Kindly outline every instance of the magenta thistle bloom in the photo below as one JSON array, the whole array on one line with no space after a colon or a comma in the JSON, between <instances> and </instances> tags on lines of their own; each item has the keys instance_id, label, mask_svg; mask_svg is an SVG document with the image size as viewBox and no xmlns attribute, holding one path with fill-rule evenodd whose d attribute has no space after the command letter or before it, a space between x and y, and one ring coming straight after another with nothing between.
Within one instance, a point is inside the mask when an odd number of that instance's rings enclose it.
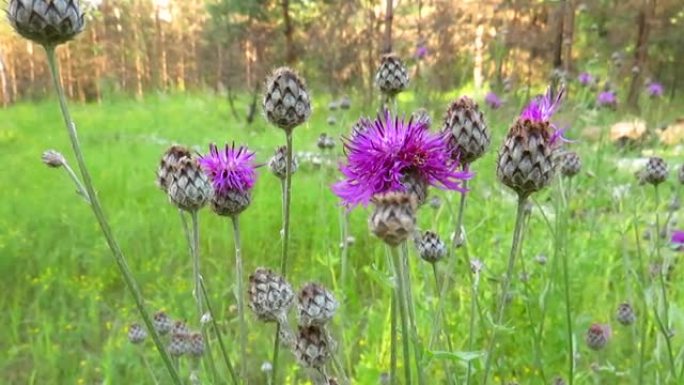
<instances>
[{"instance_id":1,"label":"magenta thistle bloom","mask_svg":"<svg viewBox=\"0 0 684 385\"><path fill-rule=\"evenodd\" d=\"M662 97L662 96L664 92L664 87L661 83L657 82L650 82L647 87L647 91L648 95L652 98L657 98Z\"/></svg>"},{"instance_id":2,"label":"magenta thistle bloom","mask_svg":"<svg viewBox=\"0 0 684 385\"><path fill-rule=\"evenodd\" d=\"M684 246L684 231L682 230L674 230L671 237L671 243L677 246Z\"/></svg>"},{"instance_id":3,"label":"magenta thistle bloom","mask_svg":"<svg viewBox=\"0 0 684 385\"><path fill-rule=\"evenodd\" d=\"M341 198L346 206L350 207L360 204L367 205L375 194L399 191L405 191L404 178L409 177L416 178L425 184L444 189L465 192L461 182L471 177L469 173L457 170L459 166L458 160L451 160L447 139L444 133L431 133L427 124L393 117L388 110L378 115L375 121L361 120L356 124L364 125L349 138L345 138L345 151L347 155L347 163L339 167L345 179L332 186L333 192Z\"/></svg>"},{"instance_id":4,"label":"magenta thistle bloom","mask_svg":"<svg viewBox=\"0 0 684 385\"><path fill-rule=\"evenodd\" d=\"M529 120L536 123L549 122L549 126L555 131L550 135L549 143L553 145L559 140L564 142L568 140L563 137L564 129L559 129L549 121L559 108L565 97L565 88L560 88L554 97L551 87L549 87L544 95L537 96L524 107L519 117L520 120Z\"/></svg>"},{"instance_id":5,"label":"magenta thistle bloom","mask_svg":"<svg viewBox=\"0 0 684 385\"><path fill-rule=\"evenodd\" d=\"M491 108L493 109L497 109L501 107L503 103L502 102L502 101L496 93L489 91L486 95L484 100L487 105Z\"/></svg>"},{"instance_id":6,"label":"magenta thistle bloom","mask_svg":"<svg viewBox=\"0 0 684 385\"><path fill-rule=\"evenodd\" d=\"M587 72L583 72L578 75L578 82L583 86L587 86L592 84L594 80L593 76L589 73Z\"/></svg>"},{"instance_id":7,"label":"magenta thistle bloom","mask_svg":"<svg viewBox=\"0 0 684 385\"><path fill-rule=\"evenodd\" d=\"M598 94L597 99L597 104L602 107L611 107L615 108L617 105L617 97L614 91L603 91Z\"/></svg>"},{"instance_id":8,"label":"magenta thistle bloom","mask_svg":"<svg viewBox=\"0 0 684 385\"><path fill-rule=\"evenodd\" d=\"M199 162L201 167L207 174L212 182L215 192L220 195L232 191L244 192L250 190L254 185L256 178L254 159L255 154L246 147L241 146L236 149L234 143L232 146L226 145L224 149L219 150L215 144L211 144L209 154L200 157Z\"/></svg>"}]
</instances>

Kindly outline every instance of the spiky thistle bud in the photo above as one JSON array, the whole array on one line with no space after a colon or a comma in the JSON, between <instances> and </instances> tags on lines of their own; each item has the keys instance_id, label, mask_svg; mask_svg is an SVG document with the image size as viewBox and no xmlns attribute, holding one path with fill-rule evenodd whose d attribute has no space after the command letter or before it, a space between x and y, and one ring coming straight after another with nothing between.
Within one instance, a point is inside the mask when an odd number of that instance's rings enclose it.
<instances>
[{"instance_id":1,"label":"spiky thistle bud","mask_svg":"<svg viewBox=\"0 0 684 385\"><path fill-rule=\"evenodd\" d=\"M337 119L333 116L329 116L327 119L327 124L330 126L335 126L337 123Z\"/></svg>"},{"instance_id":2,"label":"spiky thistle bud","mask_svg":"<svg viewBox=\"0 0 684 385\"><path fill-rule=\"evenodd\" d=\"M299 293L297 306L300 325L306 326L313 325L323 325L332 319L339 305L333 294L322 285L315 283L307 283Z\"/></svg>"},{"instance_id":3,"label":"spiky thistle bud","mask_svg":"<svg viewBox=\"0 0 684 385\"><path fill-rule=\"evenodd\" d=\"M323 368L330 358L329 342L325 330L319 326L312 325L310 326L300 326L295 340L294 353L299 363L303 366L309 368Z\"/></svg>"},{"instance_id":4,"label":"spiky thistle bud","mask_svg":"<svg viewBox=\"0 0 684 385\"><path fill-rule=\"evenodd\" d=\"M16 32L23 37L46 47L54 47L71 40L83 30L85 26L84 14L78 0L10 0L7 12L10 23Z\"/></svg>"},{"instance_id":5,"label":"spiky thistle bud","mask_svg":"<svg viewBox=\"0 0 684 385\"><path fill-rule=\"evenodd\" d=\"M667 179L668 173L668 168L666 162L662 158L658 157L652 157L648 159L648 160L641 174L641 176L645 182L653 185L657 185L663 182Z\"/></svg>"},{"instance_id":6,"label":"spiky thistle bud","mask_svg":"<svg viewBox=\"0 0 684 385\"><path fill-rule=\"evenodd\" d=\"M56 168L62 167L67 162L63 155L59 152L55 150L46 150L41 157L42 162L49 167Z\"/></svg>"},{"instance_id":7,"label":"spiky thistle bud","mask_svg":"<svg viewBox=\"0 0 684 385\"><path fill-rule=\"evenodd\" d=\"M414 122L427 125L427 126L431 126L432 122L432 120L427 109L421 107L412 113L411 117Z\"/></svg>"},{"instance_id":8,"label":"spiky thistle bud","mask_svg":"<svg viewBox=\"0 0 684 385\"><path fill-rule=\"evenodd\" d=\"M390 53L382 56L380 65L376 73L375 80L376 85L385 95L394 96L403 91L408 87L409 77L407 69L399 57L396 54Z\"/></svg>"},{"instance_id":9,"label":"spiky thistle bud","mask_svg":"<svg viewBox=\"0 0 684 385\"><path fill-rule=\"evenodd\" d=\"M286 167L287 161L286 146L281 146L276 149L274 154L271 158L268 163L269 170L277 177L283 181L286 177ZM291 174L294 174L297 170L299 166L298 162L297 157L293 155L291 169Z\"/></svg>"},{"instance_id":10,"label":"spiky thistle bud","mask_svg":"<svg viewBox=\"0 0 684 385\"><path fill-rule=\"evenodd\" d=\"M491 142L491 134L485 122L483 114L479 109L478 105L470 98L466 96L462 96L461 98L453 102L449 107L445 116L443 126L443 130L449 138L449 147L453 158L458 159L463 164L469 164L481 157L487 150Z\"/></svg>"},{"instance_id":11,"label":"spiky thistle bud","mask_svg":"<svg viewBox=\"0 0 684 385\"><path fill-rule=\"evenodd\" d=\"M173 326L173 322L171 318L163 311L158 311L160 312L155 313L153 317L153 324L156 331L161 335L166 335L171 330Z\"/></svg>"},{"instance_id":12,"label":"spiky thistle bud","mask_svg":"<svg viewBox=\"0 0 684 385\"><path fill-rule=\"evenodd\" d=\"M205 344L204 339L202 334L197 332L189 334L187 338L188 346L188 352L191 356L196 357L200 357L204 355L205 349Z\"/></svg>"},{"instance_id":13,"label":"spiky thistle bud","mask_svg":"<svg viewBox=\"0 0 684 385\"><path fill-rule=\"evenodd\" d=\"M143 342L147 337L147 332L139 323L134 323L129 326L128 333L128 338L131 343L135 344L139 344Z\"/></svg>"},{"instance_id":14,"label":"spiky thistle bud","mask_svg":"<svg viewBox=\"0 0 684 385\"><path fill-rule=\"evenodd\" d=\"M616 317L619 323L625 326L632 325L636 320L636 314L633 307L628 303L621 303L618 307L616 314Z\"/></svg>"},{"instance_id":15,"label":"spiky thistle bud","mask_svg":"<svg viewBox=\"0 0 684 385\"><path fill-rule=\"evenodd\" d=\"M156 181L159 188L168 193L168 187L172 180L174 171L180 159L187 157L192 157L191 151L186 147L178 145L173 145L168 148L162 156L157 170Z\"/></svg>"},{"instance_id":16,"label":"spiky thistle bud","mask_svg":"<svg viewBox=\"0 0 684 385\"><path fill-rule=\"evenodd\" d=\"M431 263L435 263L444 258L446 255L447 250L446 245L437 234L431 231L425 231L416 241L416 247L421 258L427 262Z\"/></svg>"},{"instance_id":17,"label":"spiky thistle bud","mask_svg":"<svg viewBox=\"0 0 684 385\"><path fill-rule=\"evenodd\" d=\"M582 166L582 162L580 156L575 152L566 152L561 158L561 174L566 177L570 178L576 175L580 172Z\"/></svg>"},{"instance_id":18,"label":"spiky thistle bud","mask_svg":"<svg viewBox=\"0 0 684 385\"><path fill-rule=\"evenodd\" d=\"M349 97L347 96L343 96L338 103L341 110L349 110L351 107L351 101Z\"/></svg>"},{"instance_id":19,"label":"spiky thistle bud","mask_svg":"<svg viewBox=\"0 0 684 385\"><path fill-rule=\"evenodd\" d=\"M374 196L371 201L375 206L374 210L369 219L369 225L372 232L390 246L397 246L407 239L415 231L416 217L416 210L417 204L415 196L410 194L395 192L380 194Z\"/></svg>"},{"instance_id":20,"label":"spiky thistle bud","mask_svg":"<svg viewBox=\"0 0 684 385\"><path fill-rule=\"evenodd\" d=\"M564 88L556 94L549 88L546 94L533 99L523 110L518 118L509 131L503 145L500 150L497 165L497 177L504 184L516 192L520 198L524 198L548 186L552 180L555 174L554 154L562 140L562 130L558 130L549 121L560 105L564 95Z\"/></svg>"},{"instance_id":21,"label":"spiky thistle bud","mask_svg":"<svg viewBox=\"0 0 684 385\"><path fill-rule=\"evenodd\" d=\"M585 339L588 347L593 350L600 350L604 348L608 342L610 338L611 334L611 329L609 325L599 324L592 324L588 330Z\"/></svg>"},{"instance_id":22,"label":"spiky thistle bud","mask_svg":"<svg viewBox=\"0 0 684 385\"><path fill-rule=\"evenodd\" d=\"M328 136L326 132L320 134L317 140L317 146L320 150L324 150L327 149L327 144Z\"/></svg>"},{"instance_id":23,"label":"spiky thistle bud","mask_svg":"<svg viewBox=\"0 0 684 385\"><path fill-rule=\"evenodd\" d=\"M170 342L167 348L169 354L175 357L179 357L189 352L189 345L188 334L178 333L180 334L171 334Z\"/></svg>"},{"instance_id":24,"label":"spiky thistle bud","mask_svg":"<svg viewBox=\"0 0 684 385\"><path fill-rule=\"evenodd\" d=\"M270 123L286 131L290 131L307 120L311 113L311 106L310 97L303 79L295 72L291 69L286 67L280 67L273 72L266 82L265 90L263 100L263 109L267 119Z\"/></svg>"},{"instance_id":25,"label":"spiky thistle bud","mask_svg":"<svg viewBox=\"0 0 684 385\"><path fill-rule=\"evenodd\" d=\"M413 173L406 173L402 178L402 185L404 188L406 193L415 197L418 206L422 206L426 201L429 193L428 188L428 183L418 176Z\"/></svg>"},{"instance_id":26,"label":"spiky thistle bud","mask_svg":"<svg viewBox=\"0 0 684 385\"><path fill-rule=\"evenodd\" d=\"M249 299L249 306L260 321L267 322L279 322L286 318L286 314L293 302L294 298L294 293L290 284L281 276L266 268L257 268L255 272L249 276L249 287L248 291Z\"/></svg>"},{"instance_id":27,"label":"spiky thistle bud","mask_svg":"<svg viewBox=\"0 0 684 385\"><path fill-rule=\"evenodd\" d=\"M190 157L184 157L179 160L174 168L171 181L168 187L168 196L172 203L182 210L191 211L195 211L201 209L213 197L213 188L207 176L201 169L197 159Z\"/></svg>"}]
</instances>

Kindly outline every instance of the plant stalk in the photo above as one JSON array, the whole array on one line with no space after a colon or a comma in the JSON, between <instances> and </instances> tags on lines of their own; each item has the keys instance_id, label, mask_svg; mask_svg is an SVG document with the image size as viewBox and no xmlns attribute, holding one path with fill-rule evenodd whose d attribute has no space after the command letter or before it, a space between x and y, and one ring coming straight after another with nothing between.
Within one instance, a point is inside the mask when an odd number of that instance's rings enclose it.
<instances>
[{"instance_id":1,"label":"plant stalk","mask_svg":"<svg viewBox=\"0 0 684 385\"><path fill-rule=\"evenodd\" d=\"M394 268L394 280L396 296L401 324L401 334L404 364L404 374L405 380L404 384L410 385L412 380L410 367L409 326L407 303L405 296L404 280L402 270L402 261L399 252L396 247L390 247L390 251L392 258L392 264Z\"/></svg>"},{"instance_id":2,"label":"plant stalk","mask_svg":"<svg viewBox=\"0 0 684 385\"><path fill-rule=\"evenodd\" d=\"M241 244L238 215L236 215L231 217L232 220L235 250L235 255L236 277L237 293L236 293L239 323L240 365L240 376L244 381L247 377L247 330L245 318L244 293L245 293L243 279L243 264L241 252Z\"/></svg>"},{"instance_id":3,"label":"plant stalk","mask_svg":"<svg viewBox=\"0 0 684 385\"><path fill-rule=\"evenodd\" d=\"M418 381L418 385L424 385L424 374L422 362L422 344L417 329L415 313L415 309L413 301L413 297L411 285L410 273L409 256L407 243L406 241L401 244L401 270L400 268L405 304L407 309L408 319L414 349L414 356Z\"/></svg>"},{"instance_id":4,"label":"plant stalk","mask_svg":"<svg viewBox=\"0 0 684 385\"><path fill-rule=\"evenodd\" d=\"M55 47L45 46L48 64L67 131L78 166L82 176L84 185L90 201L92 210L97 220L108 245L113 254L116 263L124 279L125 283L133 295L136 306L148 330L174 384L181 385L182 381L174 367L170 357L153 325L151 318L144 306L144 300L137 283L128 265L121 249L112 232L96 193L82 153L76 129L67 106L66 99L60 79L60 75L55 54Z\"/></svg>"},{"instance_id":5,"label":"plant stalk","mask_svg":"<svg viewBox=\"0 0 684 385\"><path fill-rule=\"evenodd\" d=\"M556 230L559 237L558 241L561 242L561 251L563 267L563 274L566 317L567 335L569 345L568 358L568 379L569 385L573 385L574 381L574 351L573 330L571 310L570 285L569 274L569 268L567 246L567 229L568 201L563 199L565 196L561 177L561 196L563 207L560 220L561 228ZM571 189L570 181L567 190Z\"/></svg>"},{"instance_id":6,"label":"plant stalk","mask_svg":"<svg viewBox=\"0 0 684 385\"><path fill-rule=\"evenodd\" d=\"M498 328L503 321L508 293L512 279L515 264L515 260L519 252L524 220L524 211L527 200L527 196L519 195L515 226L506 274L504 278L501 296L498 306L497 314L493 331L487 349L487 355L484 374L483 385L487 385L493 359L493 352L496 340Z\"/></svg>"}]
</instances>

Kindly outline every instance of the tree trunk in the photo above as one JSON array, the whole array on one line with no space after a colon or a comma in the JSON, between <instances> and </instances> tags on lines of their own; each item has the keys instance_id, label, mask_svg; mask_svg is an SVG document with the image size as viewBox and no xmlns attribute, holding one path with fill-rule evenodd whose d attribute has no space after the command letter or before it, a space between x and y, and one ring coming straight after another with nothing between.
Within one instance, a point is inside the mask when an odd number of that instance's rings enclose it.
<instances>
[{"instance_id":1,"label":"tree trunk","mask_svg":"<svg viewBox=\"0 0 684 385\"><path fill-rule=\"evenodd\" d=\"M10 103L10 95L8 94L7 81L6 68L4 58L4 50L0 50L0 88L2 95L2 103L3 107L7 107Z\"/></svg>"},{"instance_id":2,"label":"tree trunk","mask_svg":"<svg viewBox=\"0 0 684 385\"><path fill-rule=\"evenodd\" d=\"M393 12L393 0L386 0L385 26L383 48L383 53L388 53L392 52L392 34Z\"/></svg>"},{"instance_id":3,"label":"tree trunk","mask_svg":"<svg viewBox=\"0 0 684 385\"><path fill-rule=\"evenodd\" d=\"M553 65L554 69L559 69L563 67L563 51L564 29L564 20L565 16L566 0L561 0L556 11L557 26L556 24L556 36L553 54Z\"/></svg>"},{"instance_id":4,"label":"tree trunk","mask_svg":"<svg viewBox=\"0 0 684 385\"><path fill-rule=\"evenodd\" d=\"M289 0L282 0L282 6L284 27L284 31L286 46L286 63L290 65L294 64L296 60L296 56L294 48L293 35L294 31L290 14L289 9Z\"/></svg>"},{"instance_id":5,"label":"tree trunk","mask_svg":"<svg viewBox=\"0 0 684 385\"><path fill-rule=\"evenodd\" d=\"M649 21L655 4L655 0L643 0L641 8L637 16L636 24L638 28L631 82L627 102L628 106L633 109L638 110L639 97L642 83L642 76L648 55L648 41L650 30Z\"/></svg>"},{"instance_id":6,"label":"tree trunk","mask_svg":"<svg viewBox=\"0 0 684 385\"><path fill-rule=\"evenodd\" d=\"M478 22L475 31L474 52L473 79L475 88L478 90L482 88L484 80L483 75L484 51L484 45L483 40L484 30L485 26L484 26L483 22Z\"/></svg>"},{"instance_id":7,"label":"tree trunk","mask_svg":"<svg viewBox=\"0 0 684 385\"><path fill-rule=\"evenodd\" d=\"M568 0L568 3L565 8L567 20L565 26L564 42L563 43L565 54L564 53L563 68L568 74L572 68L572 51L574 39L575 21L576 4L575 0Z\"/></svg>"}]
</instances>

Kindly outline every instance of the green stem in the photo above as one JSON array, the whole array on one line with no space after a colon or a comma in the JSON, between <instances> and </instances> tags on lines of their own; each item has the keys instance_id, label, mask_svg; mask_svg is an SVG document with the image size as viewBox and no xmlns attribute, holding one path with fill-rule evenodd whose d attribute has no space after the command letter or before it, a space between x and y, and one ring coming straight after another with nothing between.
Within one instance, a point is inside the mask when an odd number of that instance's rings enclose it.
<instances>
[{"instance_id":1,"label":"green stem","mask_svg":"<svg viewBox=\"0 0 684 385\"><path fill-rule=\"evenodd\" d=\"M401 323L401 336L403 352L404 366L405 385L411 385L411 372L409 360L410 360L409 337L408 312L406 308L406 300L404 297L405 291L402 270L402 262L398 251L396 247L391 247L390 251L392 258L392 264L394 268L394 278L395 290L398 306L399 316Z\"/></svg>"},{"instance_id":2,"label":"green stem","mask_svg":"<svg viewBox=\"0 0 684 385\"><path fill-rule=\"evenodd\" d=\"M393 290L391 296L391 319L390 352L390 385L397 385L397 331L398 327L397 322L397 311L398 303L395 289Z\"/></svg>"},{"instance_id":3,"label":"green stem","mask_svg":"<svg viewBox=\"0 0 684 385\"><path fill-rule=\"evenodd\" d=\"M233 230L235 250L236 279L237 291L236 295L238 312L239 326L240 361L240 376L244 381L247 377L247 330L245 318L244 299L243 268L243 263L241 253L241 244L239 226L239 220L237 214L236 216L231 217Z\"/></svg>"},{"instance_id":4,"label":"green stem","mask_svg":"<svg viewBox=\"0 0 684 385\"><path fill-rule=\"evenodd\" d=\"M82 176L85 188L91 203L90 205L108 245L113 254L116 263L124 279L125 283L133 295L136 306L170 375L172 382L177 385L181 385L182 382L158 334L155 329L150 316L144 306L144 300L137 283L115 238L97 196L80 147L76 129L67 106L66 99L61 82L55 54L55 47L45 46L48 64L58 98L60 107L75 157Z\"/></svg>"},{"instance_id":5,"label":"green stem","mask_svg":"<svg viewBox=\"0 0 684 385\"><path fill-rule=\"evenodd\" d=\"M434 330L441 330L446 342L447 348L450 353L454 352L452 343L447 328L443 327L443 323L445 322L445 316L441 305L443 301L440 295L441 293L437 268L436 263L431 263L435 285L435 294L438 299L437 309L433 310L436 320ZM445 360L444 366L448 384L453 384L453 379L451 375L452 370L449 362ZM435 333L431 339L429 349L432 350L432 346L434 341L440 335ZM435 339L434 336L438 336Z\"/></svg>"},{"instance_id":6,"label":"green stem","mask_svg":"<svg viewBox=\"0 0 684 385\"><path fill-rule=\"evenodd\" d=\"M193 263L193 268L194 286L193 295L197 301L198 315L198 319L200 322L204 312L202 301L201 278L200 262L199 243L199 214L197 210L191 212L192 230L192 235L190 245L191 254ZM207 363L212 374L214 381L218 381L218 376L211 349L207 349ZM209 337L206 328L201 327L201 332L205 341L209 346ZM181 214L186 232L187 230L187 225L182 213Z\"/></svg>"},{"instance_id":7,"label":"green stem","mask_svg":"<svg viewBox=\"0 0 684 385\"><path fill-rule=\"evenodd\" d=\"M503 321L507 299L507 296L512 278L515 264L515 260L519 251L524 219L524 211L527 200L527 196L519 196L518 203L515 226L506 274L504 278L501 296L498 306L497 314L492 335L487 348L483 385L487 384L493 358L493 352L496 340L498 328Z\"/></svg>"},{"instance_id":8,"label":"green stem","mask_svg":"<svg viewBox=\"0 0 684 385\"><path fill-rule=\"evenodd\" d=\"M209 299L206 287L203 280L200 276L200 284L202 291L203 296L210 316L212 325L216 334L219 344L220 349L229 372L233 385L238 385L239 383L238 379L235 373L232 362L228 354L223 340L222 335L217 323L214 313L213 308Z\"/></svg>"},{"instance_id":9,"label":"green stem","mask_svg":"<svg viewBox=\"0 0 684 385\"><path fill-rule=\"evenodd\" d=\"M418 384L423 385L425 382L422 361L422 344L417 329L411 282L410 273L409 256L407 243L405 240L401 247L401 270L400 268L405 304L407 309L409 325L411 334L411 338L413 341L415 365L418 378Z\"/></svg>"},{"instance_id":10,"label":"green stem","mask_svg":"<svg viewBox=\"0 0 684 385\"><path fill-rule=\"evenodd\" d=\"M288 252L290 232L289 226L290 222L291 188L293 148L292 131L287 129L286 134L286 176L283 188L283 234L281 260L281 275L285 278L287 274L288 262ZM274 340L273 357L273 367L272 376L274 384L278 384L278 380L277 376L278 372L279 347L280 343L280 333L281 325L278 323Z\"/></svg>"},{"instance_id":11,"label":"green stem","mask_svg":"<svg viewBox=\"0 0 684 385\"><path fill-rule=\"evenodd\" d=\"M643 384L643 378L644 374L647 334L648 318L646 317L648 306L648 301L646 295L646 276L645 269L641 252L641 236L639 233L637 211L635 206L634 213L633 226L636 243L637 245L636 250L639 268L638 273L638 277L643 305L642 309L641 326L640 331L641 341L639 347L639 360L637 380L637 384Z\"/></svg>"},{"instance_id":12,"label":"green stem","mask_svg":"<svg viewBox=\"0 0 684 385\"><path fill-rule=\"evenodd\" d=\"M89 205L91 203L87 192L85 188L78 177L68 163L64 162L63 166L65 170L76 186L77 188L77 193L86 200Z\"/></svg>"},{"instance_id":13,"label":"green stem","mask_svg":"<svg viewBox=\"0 0 684 385\"><path fill-rule=\"evenodd\" d=\"M574 379L574 353L573 330L571 309L569 270L567 246L567 232L566 228L567 224L567 212L568 206L567 201L564 201L561 216L561 228L557 230L561 244L562 250L560 254L562 255L564 288L566 317L567 335L569 345L568 358L568 377L569 385L573 385ZM562 177L561 180L561 197L565 196L562 186ZM568 191L571 187L571 184L568 185Z\"/></svg>"}]
</instances>

